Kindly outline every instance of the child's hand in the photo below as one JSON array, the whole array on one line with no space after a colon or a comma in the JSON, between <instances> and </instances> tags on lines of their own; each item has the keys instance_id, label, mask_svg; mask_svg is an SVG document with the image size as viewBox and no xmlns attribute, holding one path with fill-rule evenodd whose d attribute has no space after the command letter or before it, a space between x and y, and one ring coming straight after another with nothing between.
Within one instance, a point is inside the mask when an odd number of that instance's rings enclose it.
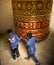
<instances>
[{"instance_id":1,"label":"child's hand","mask_svg":"<svg viewBox=\"0 0 54 65\"><path fill-rule=\"evenodd\" d=\"M25 41L27 40L26 38Z\"/></svg>"},{"instance_id":2,"label":"child's hand","mask_svg":"<svg viewBox=\"0 0 54 65\"><path fill-rule=\"evenodd\" d=\"M10 41L12 39L7 39Z\"/></svg>"}]
</instances>

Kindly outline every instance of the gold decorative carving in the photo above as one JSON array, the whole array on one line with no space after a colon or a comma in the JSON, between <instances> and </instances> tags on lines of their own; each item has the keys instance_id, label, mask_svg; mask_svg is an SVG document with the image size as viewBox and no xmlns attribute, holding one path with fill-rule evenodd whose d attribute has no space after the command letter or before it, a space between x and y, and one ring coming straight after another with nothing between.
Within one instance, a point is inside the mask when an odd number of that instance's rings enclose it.
<instances>
[{"instance_id":1,"label":"gold decorative carving","mask_svg":"<svg viewBox=\"0 0 54 65\"><path fill-rule=\"evenodd\" d=\"M48 35L49 31L50 17L52 9L52 6L53 0L12 0L13 13L14 19L15 32L20 36L23 36L21 37L26 38L26 33L29 32L30 32L34 35L33 36L43 39L41 38L44 38ZM24 32L25 34L23 34Z\"/></svg>"}]
</instances>

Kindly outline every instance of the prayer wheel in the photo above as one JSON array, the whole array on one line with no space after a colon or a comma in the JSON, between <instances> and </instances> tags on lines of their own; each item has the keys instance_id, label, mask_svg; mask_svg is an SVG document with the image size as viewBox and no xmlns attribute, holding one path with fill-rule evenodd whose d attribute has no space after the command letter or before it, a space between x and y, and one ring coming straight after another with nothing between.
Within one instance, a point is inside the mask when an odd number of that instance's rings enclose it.
<instances>
[{"instance_id":1,"label":"prayer wheel","mask_svg":"<svg viewBox=\"0 0 54 65\"><path fill-rule=\"evenodd\" d=\"M50 31L50 26L49 28L50 22L50 20L52 9L53 0L12 0L13 16L14 18L14 29L17 35L25 39L26 38L26 34L27 32L31 32L33 35L33 36L38 38L42 40L43 39L47 37Z\"/></svg>"}]
</instances>

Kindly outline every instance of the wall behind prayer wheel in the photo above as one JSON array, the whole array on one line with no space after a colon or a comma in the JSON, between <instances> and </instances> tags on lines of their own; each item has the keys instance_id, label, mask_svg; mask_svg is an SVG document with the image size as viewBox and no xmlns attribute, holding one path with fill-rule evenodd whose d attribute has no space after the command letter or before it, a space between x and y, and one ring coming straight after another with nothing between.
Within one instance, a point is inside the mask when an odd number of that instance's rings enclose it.
<instances>
[{"instance_id":1,"label":"wall behind prayer wheel","mask_svg":"<svg viewBox=\"0 0 54 65\"><path fill-rule=\"evenodd\" d=\"M50 19L52 7L52 4L53 0L26 0L28 1L24 0L12 0L13 11L14 21L14 27L15 25L14 29L15 27L15 32L20 36L24 38L26 38L26 34L27 32L31 32L33 35L34 36L40 38L42 41L43 38L47 38L46 37L49 33L50 30L49 29Z\"/></svg>"}]
</instances>

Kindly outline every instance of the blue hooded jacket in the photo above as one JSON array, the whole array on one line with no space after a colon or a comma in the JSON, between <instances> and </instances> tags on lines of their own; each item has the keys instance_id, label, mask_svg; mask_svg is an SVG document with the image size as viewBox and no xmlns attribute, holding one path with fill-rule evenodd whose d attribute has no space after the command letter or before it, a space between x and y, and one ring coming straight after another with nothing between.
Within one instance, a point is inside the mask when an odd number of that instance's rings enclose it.
<instances>
[{"instance_id":1,"label":"blue hooded jacket","mask_svg":"<svg viewBox=\"0 0 54 65\"><path fill-rule=\"evenodd\" d=\"M18 43L19 40L20 42L21 38L19 38L16 34L12 33L13 34L8 35L8 40L10 41L11 45L12 49L13 48L17 47Z\"/></svg>"},{"instance_id":2,"label":"blue hooded jacket","mask_svg":"<svg viewBox=\"0 0 54 65\"><path fill-rule=\"evenodd\" d=\"M33 37L31 38L26 41L26 45L28 48L29 55L30 54L34 54L34 53L36 50L35 44L38 40L38 38Z\"/></svg>"}]
</instances>

